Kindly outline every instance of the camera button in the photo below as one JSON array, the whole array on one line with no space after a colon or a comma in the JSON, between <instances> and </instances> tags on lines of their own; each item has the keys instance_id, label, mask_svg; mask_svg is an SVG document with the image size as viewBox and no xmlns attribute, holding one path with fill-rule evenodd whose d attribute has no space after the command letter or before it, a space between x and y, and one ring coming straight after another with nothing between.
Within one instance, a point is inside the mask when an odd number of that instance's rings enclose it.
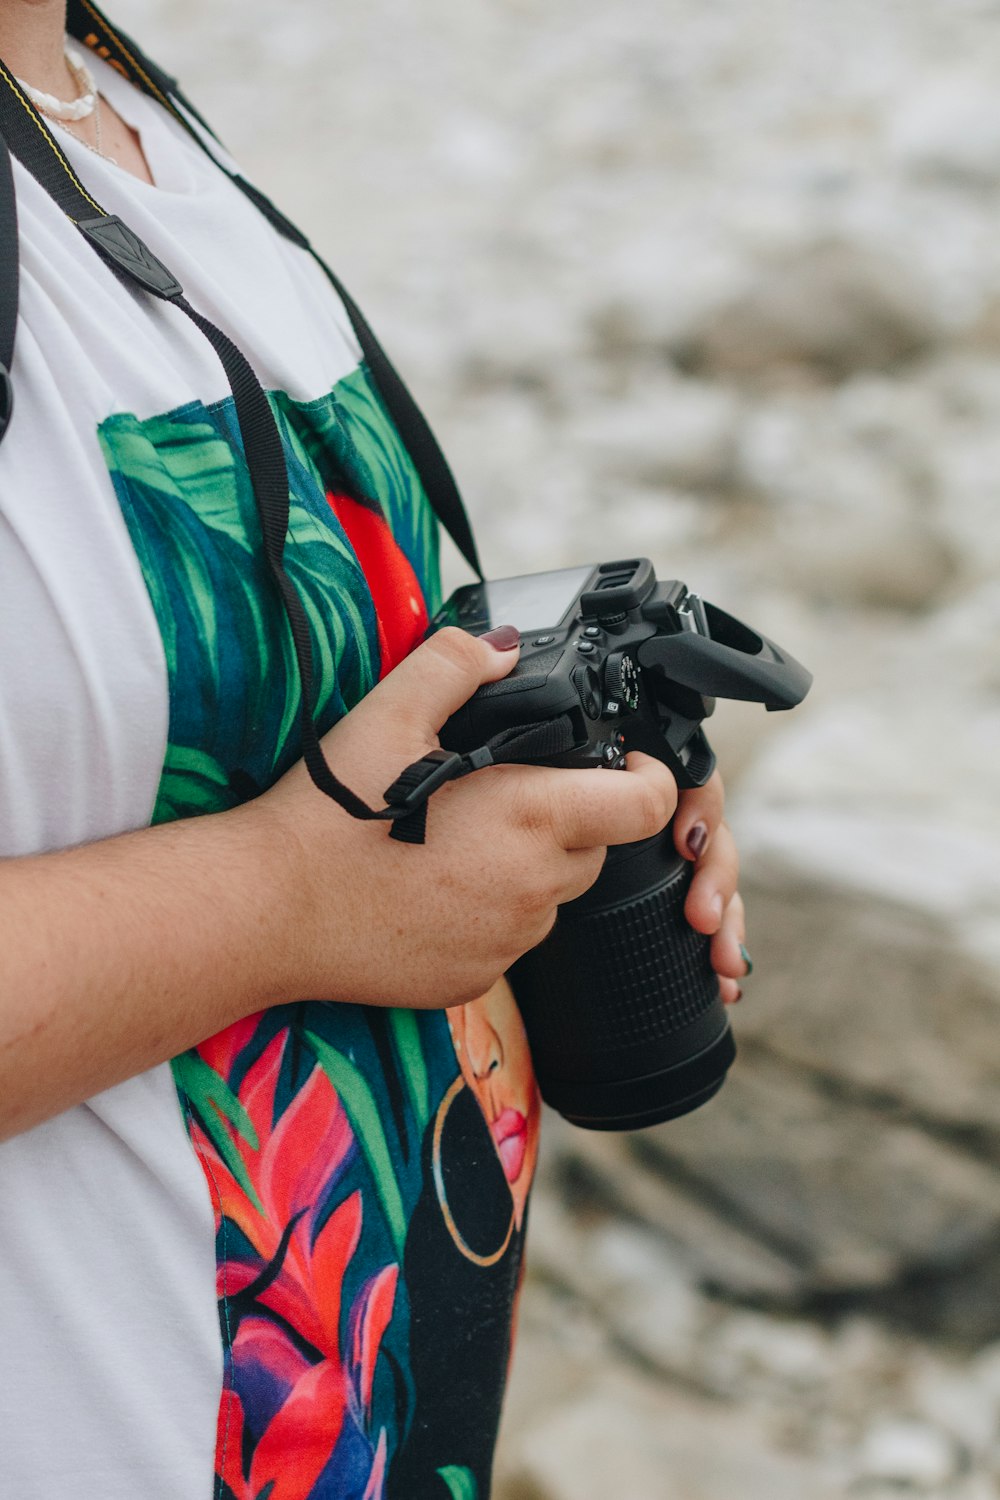
<instances>
[{"instance_id":1,"label":"camera button","mask_svg":"<svg viewBox=\"0 0 1000 1500\"><path fill-rule=\"evenodd\" d=\"M592 641L586 640L580 640L576 642L577 651L582 655L591 655L595 652L596 648Z\"/></svg>"},{"instance_id":2,"label":"camera button","mask_svg":"<svg viewBox=\"0 0 1000 1500\"><path fill-rule=\"evenodd\" d=\"M588 666L579 666L574 669L571 675L571 681L579 694L582 708L589 719L596 720L601 717L602 705L599 676L593 668Z\"/></svg>"},{"instance_id":3,"label":"camera button","mask_svg":"<svg viewBox=\"0 0 1000 1500\"><path fill-rule=\"evenodd\" d=\"M556 639L555 635L550 634L546 634L537 637L533 640L532 644L539 647L551 645Z\"/></svg>"},{"instance_id":4,"label":"camera button","mask_svg":"<svg viewBox=\"0 0 1000 1500\"><path fill-rule=\"evenodd\" d=\"M583 635L587 638L593 640L600 640L602 633L598 626L588 626L583 630Z\"/></svg>"}]
</instances>

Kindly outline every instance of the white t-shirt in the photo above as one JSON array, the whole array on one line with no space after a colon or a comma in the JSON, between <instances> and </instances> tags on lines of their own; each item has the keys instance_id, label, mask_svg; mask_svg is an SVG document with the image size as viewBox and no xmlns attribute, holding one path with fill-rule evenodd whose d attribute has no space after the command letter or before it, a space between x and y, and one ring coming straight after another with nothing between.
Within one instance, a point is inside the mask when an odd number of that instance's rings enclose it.
<instances>
[{"instance_id":1,"label":"white t-shirt","mask_svg":"<svg viewBox=\"0 0 1000 1500\"><path fill-rule=\"evenodd\" d=\"M283 1495L486 1495L520 1251L499 1154L490 1162L491 1109L467 1078L468 1119L452 1104L463 1079L445 1015L310 1004L275 1009L0 1146L0 1494L97 1500L257 1499L280 1474ZM282 618L267 580L231 394L215 352L182 312L121 284L35 181L16 163L22 298L14 365L15 413L0 452L0 856L29 855L231 805L274 781L297 756L297 681ZM175 120L95 57L97 85L140 137L156 186L142 183L59 130L60 143L90 193L137 232L182 282L189 301L237 342L268 391L286 450L293 502L288 565L315 628L321 724L331 724L419 639L437 599L436 528L418 479L367 373L345 311L313 258L278 235ZM436 1307L437 1234L454 1219L423 1149L446 1110L469 1223L503 1251L465 1255L469 1230L446 1249L474 1279L463 1309ZM461 1363L470 1324L477 1330L472 1378Z\"/></svg>"}]
</instances>

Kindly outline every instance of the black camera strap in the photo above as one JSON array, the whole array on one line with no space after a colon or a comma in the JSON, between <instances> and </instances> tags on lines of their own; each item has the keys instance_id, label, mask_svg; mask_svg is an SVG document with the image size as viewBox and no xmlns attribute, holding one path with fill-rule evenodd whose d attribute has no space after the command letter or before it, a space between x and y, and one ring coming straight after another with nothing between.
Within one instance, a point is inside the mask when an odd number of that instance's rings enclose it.
<instances>
[{"instance_id":1,"label":"black camera strap","mask_svg":"<svg viewBox=\"0 0 1000 1500\"><path fill-rule=\"evenodd\" d=\"M349 292L303 234L261 191L215 155L202 133L191 124L194 119L214 141L219 138L179 88L177 81L146 56L129 36L115 28L90 0L68 0L67 32L110 63L136 87L154 99L176 119L198 145L283 236L315 258L343 302L370 371L420 477L432 509L478 578L483 578L473 533L455 480L431 428Z\"/></svg>"},{"instance_id":2,"label":"black camera strap","mask_svg":"<svg viewBox=\"0 0 1000 1500\"><path fill-rule=\"evenodd\" d=\"M448 768L418 762L401 802L400 781L387 794L387 807L372 809L334 775L325 760L313 716L313 659L308 620L283 560L289 513L289 488L283 447L266 394L246 358L231 339L188 303L179 281L119 217L107 214L84 187L41 115L0 61L0 353L0 440L10 420L13 396L10 379L18 306L18 250L16 209L10 153L22 163L121 280L181 309L210 342L220 359L231 388L261 526L266 558L290 628L301 684L301 729L304 761L315 784L355 818L409 823L408 842L422 842L427 797L442 783L490 761L488 750L475 757L447 755ZM254 186L219 162L182 111L204 124L170 79L109 24L87 0L69 0L69 30L169 110L193 138L282 234L314 255L342 299L372 375L419 474L433 509L478 577L483 577L471 529L455 482L425 419L348 292L300 233ZM422 807L419 834L413 821L416 807Z\"/></svg>"},{"instance_id":3,"label":"black camera strap","mask_svg":"<svg viewBox=\"0 0 1000 1500\"><path fill-rule=\"evenodd\" d=\"M19 249L16 201L11 158L5 142L0 136L0 442L8 426L13 412L13 387L10 373L13 361L19 294Z\"/></svg>"}]
</instances>

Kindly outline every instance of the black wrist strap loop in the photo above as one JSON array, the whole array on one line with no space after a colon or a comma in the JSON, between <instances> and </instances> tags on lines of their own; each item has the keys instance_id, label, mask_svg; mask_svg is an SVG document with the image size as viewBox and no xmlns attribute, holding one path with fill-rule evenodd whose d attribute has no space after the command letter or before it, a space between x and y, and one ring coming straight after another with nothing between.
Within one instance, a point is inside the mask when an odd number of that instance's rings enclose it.
<instances>
[{"instance_id":1,"label":"black wrist strap loop","mask_svg":"<svg viewBox=\"0 0 1000 1500\"><path fill-rule=\"evenodd\" d=\"M402 815L393 823L389 836L399 841L419 845L425 842L428 800L432 794L448 782L490 765L540 762L571 751L576 746L576 733L570 715L564 714L549 722L511 727L503 731L477 750L463 754L438 747L407 768L384 794L388 805L400 809Z\"/></svg>"}]
</instances>

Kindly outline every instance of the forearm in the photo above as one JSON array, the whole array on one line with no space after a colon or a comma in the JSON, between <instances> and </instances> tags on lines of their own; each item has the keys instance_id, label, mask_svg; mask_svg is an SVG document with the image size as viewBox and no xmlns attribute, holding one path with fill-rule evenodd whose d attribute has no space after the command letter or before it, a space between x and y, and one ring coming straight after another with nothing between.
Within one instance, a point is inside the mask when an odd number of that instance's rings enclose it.
<instances>
[{"instance_id":1,"label":"forearm","mask_svg":"<svg viewBox=\"0 0 1000 1500\"><path fill-rule=\"evenodd\" d=\"M286 997L289 911L281 895L287 884L275 876L281 841L268 838L269 823L248 808L141 831L59 853L0 861L0 1138L7 1137L173 1056L267 1003Z\"/></svg>"}]
</instances>

